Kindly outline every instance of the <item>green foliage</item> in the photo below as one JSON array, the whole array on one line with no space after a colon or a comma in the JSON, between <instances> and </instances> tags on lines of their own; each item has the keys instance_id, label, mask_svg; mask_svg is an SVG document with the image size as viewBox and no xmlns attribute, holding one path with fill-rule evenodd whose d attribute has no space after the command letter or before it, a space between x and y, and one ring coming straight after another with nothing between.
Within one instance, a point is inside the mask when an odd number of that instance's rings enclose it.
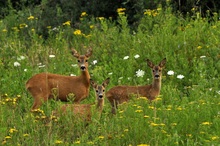
<instances>
[{"instance_id":1,"label":"green foliage","mask_svg":"<svg viewBox=\"0 0 220 146\"><path fill-rule=\"evenodd\" d=\"M211 23L208 18L204 18L195 13L192 17L185 18L180 15L174 15L170 7L165 9L159 6L159 8L145 11L136 32L130 29L128 17L124 11L118 12L116 22L103 17L77 16L81 25L76 29L71 27L71 23L66 20L52 27L43 28L48 31L48 38L44 39L40 34L36 33L40 23L38 17L34 13L24 15L20 12L17 16L12 14L0 22L0 52L0 84L1 88L0 95L0 144L12 145L117 145L218 145L220 141L219 132L220 112L220 91L219 80L220 64L219 31L220 25L217 13ZM93 54L89 60L89 71L92 79L100 83L107 77L111 78L107 91L112 87L118 85L139 85L150 84L152 80L150 69L146 63L147 57L157 65L165 56L168 60L163 72L162 87L161 94L156 100L150 103L146 98L132 99L129 103L121 104L115 116L110 114L111 107L106 98L101 120L93 116L92 121L86 127L84 122L76 122L72 116L65 116L61 118L51 117L52 112L64 103L52 100L47 101L36 113L30 113L30 108L34 99L28 94L25 88L25 83L32 75L42 72L48 72L66 75L79 74L79 70L76 65L77 61L70 53L70 47L74 48L80 53L84 54L88 47L93 47ZM81 103L93 103L95 99L94 92L91 88L90 96ZM141 70L145 73L138 77L136 72ZM171 70L175 74L168 74Z\"/></svg>"}]
</instances>

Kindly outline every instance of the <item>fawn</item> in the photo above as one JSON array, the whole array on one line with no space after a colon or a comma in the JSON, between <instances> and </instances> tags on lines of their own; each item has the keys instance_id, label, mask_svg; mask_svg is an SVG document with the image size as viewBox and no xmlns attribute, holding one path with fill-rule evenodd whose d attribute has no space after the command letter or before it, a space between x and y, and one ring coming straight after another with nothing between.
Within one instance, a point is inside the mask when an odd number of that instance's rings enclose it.
<instances>
[{"instance_id":1,"label":"fawn","mask_svg":"<svg viewBox=\"0 0 220 146\"><path fill-rule=\"evenodd\" d=\"M158 66L154 65L149 59L147 59L147 63L148 65L152 70L153 80L152 84L148 85L140 86L125 86L127 85L116 86L110 89L106 94L107 99L108 99L111 104L112 108L112 113L115 114L116 114L116 109L118 106L118 104L120 104L124 102L127 102L131 96L135 95L138 97L142 96L148 98L149 100L153 100L157 96L160 94L161 86L162 70L164 67L166 63L166 58L164 58L159 64Z\"/></svg>"},{"instance_id":2,"label":"fawn","mask_svg":"<svg viewBox=\"0 0 220 146\"><path fill-rule=\"evenodd\" d=\"M68 94L73 93L75 98L73 102L75 103L79 103L79 102L87 97L89 93L90 81L90 75L88 71L88 60L89 58L92 54L92 50L90 47L85 55L81 55L74 49L72 49L72 55L76 58L78 59L78 65L81 71L81 75L77 76L66 76L57 74L47 73L40 73L35 75L28 80L26 84L26 89L30 92L34 99L34 104L33 102L32 110L34 110L40 107L43 103L49 99L53 98L58 99L62 101L67 101Z\"/></svg>"},{"instance_id":3,"label":"fawn","mask_svg":"<svg viewBox=\"0 0 220 146\"><path fill-rule=\"evenodd\" d=\"M92 114L91 109L91 105L93 104L65 104L61 107L60 112L62 114L66 114L67 111L69 111L75 116L73 117L77 119L75 120L79 120L80 119L90 123ZM96 108L98 111L100 117L103 110L104 102L105 91L105 87L108 85L110 78L107 78L101 85L97 85L91 78L90 80L90 84L91 84L93 88L96 93L96 101L97 103ZM55 116L59 115L58 111L54 111L52 115Z\"/></svg>"}]
</instances>

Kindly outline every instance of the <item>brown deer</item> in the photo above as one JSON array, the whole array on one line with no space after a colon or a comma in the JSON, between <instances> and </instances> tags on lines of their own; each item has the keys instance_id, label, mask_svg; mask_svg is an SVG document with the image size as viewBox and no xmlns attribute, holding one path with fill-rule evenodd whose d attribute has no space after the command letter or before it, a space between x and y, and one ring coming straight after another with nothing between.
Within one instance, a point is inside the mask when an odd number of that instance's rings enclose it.
<instances>
[{"instance_id":1,"label":"brown deer","mask_svg":"<svg viewBox=\"0 0 220 146\"><path fill-rule=\"evenodd\" d=\"M26 89L30 92L34 99L34 104L33 102L32 110L39 108L42 104L44 102L51 98L58 99L62 101L67 101L67 98L70 93L74 94L74 103L79 103L79 102L87 97L89 93L90 81L90 75L88 71L88 60L89 58L92 54L92 50L90 47L85 55L81 55L74 49L72 49L72 55L76 58L78 59L78 65L81 71L81 75L77 76L66 76L57 74L47 73L40 73L35 75L28 80L26 84Z\"/></svg>"},{"instance_id":2,"label":"brown deer","mask_svg":"<svg viewBox=\"0 0 220 146\"><path fill-rule=\"evenodd\" d=\"M166 58L165 58L158 64L160 65L154 65L148 58L147 61L148 66L152 69L153 80L152 84L148 85L140 86L125 86L127 85L116 86L110 89L106 94L107 99L108 99L111 104L112 108L112 113L115 114L116 114L116 109L118 108L118 104L120 104L124 102L127 102L131 96L135 96L140 97L140 96L148 98L150 100L154 100L160 93L161 87L162 69L165 66L166 62Z\"/></svg>"},{"instance_id":3,"label":"brown deer","mask_svg":"<svg viewBox=\"0 0 220 146\"><path fill-rule=\"evenodd\" d=\"M71 114L73 114L77 121L78 120L80 119L85 121L90 123L92 115L92 110L91 106L94 104L64 104L60 109L60 111L53 111L52 115L55 116L60 116L60 114L66 114L67 111L71 112ZM101 85L97 85L91 78L90 81L90 82L96 93L96 110L98 110L99 117L100 117L103 110L104 103L105 89L105 88L108 84L110 79L108 77Z\"/></svg>"}]
</instances>

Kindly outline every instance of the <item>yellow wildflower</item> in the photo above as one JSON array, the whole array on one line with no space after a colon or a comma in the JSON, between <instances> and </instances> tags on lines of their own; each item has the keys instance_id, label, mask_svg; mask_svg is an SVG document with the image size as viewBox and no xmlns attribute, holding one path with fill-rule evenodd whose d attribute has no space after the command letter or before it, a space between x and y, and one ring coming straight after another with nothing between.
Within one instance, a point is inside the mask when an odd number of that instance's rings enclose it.
<instances>
[{"instance_id":1,"label":"yellow wildflower","mask_svg":"<svg viewBox=\"0 0 220 146\"><path fill-rule=\"evenodd\" d=\"M203 122L202 125L211 125L211 123L209 122Z\"/></svg>"},{"instance_id":2,"label":"yellow wildflower","mask_svg":"<svg viewBox=\"0 0 220 146\"><path fill-rule=\"evenodd\" d=\"M23 134L24 137L26 137L30 135L26 133L27 134Z\"/></svg>"},{"instance_id":3,"label":"yellow wildflower","mask_svg":"<svg viewBox=\"0 0 220 146\"><path fill-rule=\"evenodd\" d=\"M76 35L82 35L82 34L81 30L78 29L73 32L75 36Z\"/></svg>"},{"instance_id":4,"label":"yellow wildflower","mask_svg":"<svg viewBox=\"0 0 220 146\"><path fill-rule=\"evenodd\" d=\"M65 21L67 22L63 23L63 25L67 25L70 26L71 22L72 21Z\"/></svg>"},{"instance_id":5,"label":"yellow wildflower","mask_svg":"<svg viewBox=\"0 0 220 146\"><path fill-rule=\"evenodd\" d=\"M104 17L98 17L99 20L104 20Z\"/></svg>"},{"instance_id":6,"label":"yellow wildflower","mask_svg":"<svg viewBox=\"0 0 220 146\"><path fill-rule=\"evenodd\" d=\"M130 130L126 129L125 128L124 132L128 132Z\"/></svg>"},{"instance_id":7,"label":"yellow wildflower","mask_svg":"<svg viewBox=\"0 0 220 146\"><path fill-rule=\"evenodd\" d=\"M79 140L73 143L77 144L80 144L80 140Z\"/></svg>"},{"instance_id":8,"label":"yellow wildflower","mask_svg":"<svg viewBox=\"0 0 220 146\"><path fill-rule=\"evenodd\" d=\"M81 15L81 17L87 16L87 13L86 12L82 12Z\"/></svg>"},{"instance_id":9,"label":"yellow wildflower","mask_svg":"<svg viewBox=\"0 0 220 146\"><path fill-rule=\"evenodd\" d=\"M135 112L139 113L144 111L142 110L136 110Z\"/></svg>"},{"instance_id":10,"label":"yellow wildflower","mask_svg":"<svg viewBox=\"0 0 220 146\"><path fill-rule=\"evenodd\" d=\"M34 16L30 16L26 19L31 20L35 19L34 18Z\"/></svg>"},{"instance_id":11,"label":"yellow wildflower","mask_svg":"<svg viewBox=\"0 0 220 146\"><path fill-rule=\"evenodd\" d=\"M17 132L19 130L17 130L13 128L12 128L8 131L11 133Z\"/></svg>"},{"instance_id":12,"label":"yellow wildflower","mask_svg":"<svg viewBox=\"0 0 220 146\"><path fill-rule=\"evenodd\" d=\"M144 114L144 118L149 118L149 116L145 115Z\"/></svg>"},{"instance_id":13,"label":"yellow wildflower","mask_svg":"<svg viewBox=\"0 0 220 146\"><path fill-rule=\"evenodd\" d=\"M125 12L123 12L127 9L123 8L118 8L117 11L117 13L123 15L121 14L125 14Z\"/></svg>"},{"instance_id":14,"label":"yellow wildflower","mask_svg":"<svg viewBox=\"0 0 220 146\"><path fill-rule=\"evenodd\" d=\"M104 139L104 136L100 136L97 138L101 139Z\"/></svg>"},{"instance_id":15,"label":"yellow wildflower","mask_svg":"<svg viewBox=\"0 0 220 146\"><path fill-rule=\"evenodd\" d=\"M146 15L151 16L152 14L151 10L150 9L146 9L148 10L145 10L144 15Z\"/></svg>"},{"instance_id":16,"label":"yellow wildflower","mask_svg":"<svg viewBox=\"0 0 220 146\"><path fill-rule=\"evenodd\" d=\"M11 136L6 136L5 139L11 139Z\"/></svg>"},{"instance_id":17,"label":"yellow wildflower","mask_svg":"<svg viewBox=\"0 0 220 146\"><path fill-rule=\"evenodd\" d=\"M56 140L55 143L56 144L62 144L64 142L60 140Z\"/></svg>"},{"instance_id":18,"label":"yellow wildflower","mask_svg":"<svg viewBox=\"0 0 220 146\"><path fill-rule=\"evenodd\" d=\"M1 31L6 32L7 32L7 29L4 29Z\"/></svg>"},{"instance_id":19,"label":"yellow wildflower","mask_svg":"<svg viewBox=\"0 0 220 146\"><path fill-rule=\"evenodd\" d=\"M138 144L140 145L136 145L139 146L151 146L148 144Z\"/></svg>"},{"instance_id":20,"label":"yellow wildflower","mask_svg":"<svg viewBox=\"0 0 220 146\"><path fill-rule=\"evenodd\" d=\"M210 139L215 140L219 139L219 137L218 136L214 136Z\"/></svg>"},{"instance_id":21,"label":"yellow wildflower","mask_svg":"<svg viewBox=\"0 0 220 146\"><path fill-rule=\"evenodd\" d=\"M202 47L203 46L198 46L197 48L199 51Z\"/></svg>"},{"instance_id":22,"label":"yellow wildflower","mask_svg":"<svg viewBox=\"0 0 220 146\"><path fill-rule=\"evenodd\" d=\"M91 25L89 26L91 30L92 29L94 28L94 25Z\"/></svg>"}]
</instances>

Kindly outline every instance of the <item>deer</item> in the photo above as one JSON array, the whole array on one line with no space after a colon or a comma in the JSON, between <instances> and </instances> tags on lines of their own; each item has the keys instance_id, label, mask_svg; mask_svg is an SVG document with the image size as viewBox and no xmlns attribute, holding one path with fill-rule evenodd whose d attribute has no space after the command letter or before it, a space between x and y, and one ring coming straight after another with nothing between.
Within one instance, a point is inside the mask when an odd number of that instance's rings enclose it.
<instances>
[{"instance_id":1,"label":"deer","mask_svg":"<svg viewBox=\"0 0 220 146\"><path fill-rule=\"evenodd\" d=\"M92 48L89 48L86 53L85 55L81 55L74 49L71 50L72 54L78 61L78 65L80 69L81 73L79 76L68 76L57 74L49 73L45 72L37 74L31 77L26 83L26 88L30 93L34 99L34 102L32 106L31 111L38 109L41 105L49 99L54 99L64 101L68 101L68 95L73 94L74 98L73 103L78 103L83 100L89 95L90 81L90 75L88 69L88 60L89 58L92 54Z\"/></svg>"},{"instance_id":2,"label":"deer","mask_svg":"<svg viewBox=\"0 0 220 146\"><path fill-rule=\"evenodd\" d=\"M112 114L116 114L116 109L118 108L118 104L120 104L124 102L128 102L131 97L132 96L141 97L145 97L151 101L155 99L160 93L161 88L162 70L165 66L166 62L166 58L165 58L158 64L160 65L154 65L154 63L148 59L147 60L147 65L151 68L152 72L153 80L152 84L148 85L138 86L133 86L121 85L113 87L107 91L106 96L112 107Z\"/></svg>"},{"instance_id":3,"label":"deer","mask_svg":"<svg viewBox=\"0 0 220 146\"><path fill-rule=\"evenodd\" d=\"M92 112L92 106L94 103L90 104L66 104L62 105L60 109L52 112L52 116L56 116L65 115L68 111L72 113L69 114L73 114L74 118L76 118L76 121L81 120L82 120L89 123L90 121L91 123L91 118L95 113ZM102 84L98 85L94 80L90 79L90 83L92 86L95 92L96 100L96 113L97 111L99 115L98 115L100 119L103 109L104 105L105 89L108 84L109 84L110 78L107 78Z\"/></svg>"}]
</instances>

